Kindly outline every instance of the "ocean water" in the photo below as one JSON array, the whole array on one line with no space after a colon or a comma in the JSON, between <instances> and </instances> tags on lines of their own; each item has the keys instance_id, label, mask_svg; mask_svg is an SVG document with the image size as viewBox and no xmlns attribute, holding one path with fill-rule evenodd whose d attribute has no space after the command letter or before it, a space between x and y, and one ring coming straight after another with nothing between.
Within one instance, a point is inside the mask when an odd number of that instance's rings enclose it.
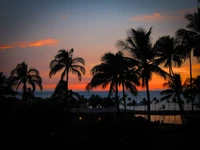
<instances>
[{"instance_id":1,"label":"ocean water","mask_svg":"<svg viewBox=\"0 0 200 150\"><path fill-rule=\"evenodd\" d=\"M90 92L86 91L73 91L78 93L79 93L79 94L84 96L85 98L89 98L92 94L97 95L99 95L101 97L107 97L108 95L108 91L88 91ZM51 96L53 93L53 91L37 91L34 93L36 97L40 97L45 98L51 97ZM127 97L134 98L136 101L141 99L145 97L146 99L146 91L139 91L137 96L133 96L130 92L126 92L127 96ZM160 98L160 91L150 91L150 96L152 100L155 97ZM118 92L120 99L123 95L123 94L120 90L119 93Z\"/></svg>"},{"instance_id":2,"label":"ocean water","mask_svg":"<svg viewBox=\"0 0 200 150\"><path fill-rule=\"evenodd\" d=\"M164 101L165 102L154 103L156 102L152 101L155 97L158 99L162 98L161 97L160 92L162 91L150 91L151 109L152 110L179 110L178 104L172 103L168 103ZM147 107L143 105L142 106L140 102L144 99L143 98L147 98L146 94L146 91L139 91L137 95L138 96L133 96L130 92L126 92L127 96L127 103L129 103L128 98L131 98L132 101L134 99L138 105L136 106L127 106L127 109L134 110L147 110ZM108 91L74 91L82 95L86 98L92 97L91 96L92 94L97 95L98 95L101 97L107 97L108 95ZM36 91L35 94L36 97L40 97L45 98L51 97L51 96L53 93L53 91ZM181 98L185 101L184 105L184 109L187 110L191 110L191 103L187 103L186 100L187 99ZM123 95L122 91L119 91L119 96L121 99ZM123 105L119 106L123 109L124 106ZM164 106L166 108L163 108L163 104ZM196 109L195 106L194 109Z\"/></svg>"},{"instance_id":3,"label":"ocean water","mask_svg":"<svg viewBox=\"0 0 200 150\"><path fill-rule=\"evenodd\" d=\"M166 110L179 110L178 104L172 103L161 102L157 103L154 102L153 99L154 98L160 99L161 97L160 92L162 91L150 91L151 106L151 110L155 110L159 111ZM140 102L144 99L142 98L146 98L146 91L139 91L137 96L133 96L131 93L127 92L126 91L127 97L127 98L131 98L132 101L134 99L139 105L135 106L127 106L127 109L132 110L147 110L147 107L143 105L140 105L141 104ZM181 124L181 120L180 115L171 116L165 115L151 115L151 119L152 121L156 121L158 120L163 121L166 123L168 123ZM108 95L108 91L74 91L87 98L91 97L92 94L97 95L98 95L101 97L107 97ZM51 97L51 96L53 93L53 91L36 91L35 94L36 97L46 98ZM182 99L185 101L184 105L184 109L187 110L191 110L191 104L186 103L186 100ZM123 94L120 90L119 95L119 97L122 98ZM122 105L120 105L120 108L122 109L125 107ZM148 117L145 115L139 115L146 118ZM163 109L162 105L165 105L165 108ZM127 99L127 103L129 102ZM195 106L194 109L196 109Z\"/></svg>"}]
</instances>

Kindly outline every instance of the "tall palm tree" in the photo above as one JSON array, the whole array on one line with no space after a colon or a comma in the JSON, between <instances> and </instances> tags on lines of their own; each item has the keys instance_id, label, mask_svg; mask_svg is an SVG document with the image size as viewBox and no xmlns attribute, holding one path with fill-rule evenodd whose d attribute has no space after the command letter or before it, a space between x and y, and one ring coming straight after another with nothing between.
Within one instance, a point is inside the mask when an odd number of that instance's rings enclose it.
<instances>
[{"instance_id":1,"label":"tall palm tree","mask_svg":"<svg viewBox=\"0 0 200 150\"><path fill-rule=\"evenodd\" d=\"M194 57L195 55L200 63L200 9L198 6L197 11L198 12L186 14L185 17L189 22L187 26L185 27L189 29L190 30L182 29L181 29L177 31L177 35L181 41L181 43L185 46L185 50L184 55L185 53L185 58L189 58L190 66L190 80L191 90L192 88L192 64L191 53L193 49ZM192 112L193 110L193 101L192 96L193 98L192 92L191 94L191 98Z\"/></svg>"},{"instance_id":2,"label":"tall palm tree","mask_svg":"<svg viewBox=\"0 0 200 150\"><path fill-rule=\"evenodd\" d=\"M30 68L28 68L28 66L24 61L16 66L16 68L11 71L11 76L9 78L11 81L12 86L16 86L17 91L19 87L22 83L22 90L23 94L22 95L22 99L25 101L28 95L27 96L28 91L28 87L29 89L31 88L27 85L30 85L32 89L32 91L30 92L34 93L37 85L40 89L41 90L43 89L42 84L42 78L41 78L38 70L32 67Z\"/></svg>"},{"instance_id":3,"label":"tall palm tree","mask_svg":"<svg viewBox=\"0 0 200 150\"><path fill-rule=\"evenodd\" d=\"M173 65L179 67L183 64L183 57L180 53L183 48L180 44L178 44L174 38L169 36L163 36L156 41L155 48L158 53L159 57L156 61L159 64L157 65L165 63L164 64L164 68L169 68L169 73L172 77L174 75L173 68L172 70Z\"/></svg>"},{"instance_id":4,"label":"tall palm tree","mask_svg":"<svg viewBox=\"0 0 200 150\"><path fill-rule=\"evenodd\" d=\"M85 68L83 67L85 64L84 58L78 57L73 58L73 54L74 50L72 49L69 51L63 50L59 50L58 53L50 63L50 70L51 68L49 75L50 78L58 72L63 70L62 74L61 75L61 80L64 80L64 77L66 77L66 89L67 93L66 93L68 96L68 90L69 92L68 85L69 77L69 73L72 72L72 74L76 74L78 76L78 80L81 81L82 77L82 73L84 76L85 72Z\"/></svg>"},{"instance_id":5,"label":"tall palm tree","mask_svg":"<svg viewBox=\"0 0 200 150\"><path fill-rule=\"evenodd\" d=\"M187 26L186 27L191 31L195 33L196 33L193 38L193 42L194 44L193 46L194 56L197 57L197 58L200 63L200 8L198 7L197 6L197 11L193 13L189 13L185 15L185 17L188 21L189 22Z\"/></svg>"},{"instance_id":6,"label":"tall palm tree","mask_svg":"<svg viewBox=\"0 0 200 150\"><path fill-rule=\"evenodd\" d=\"M137 90L136 85L139 85L138 77L136 73L134 71L134 62L132 58L126 57L124 57L122 51L121 53L120 51L115 54L111 53L112 52L105 53L101 59L101 64L94 66L91 70L93 77L90 82L90 83L87 84L86 89L89 90L98 86L102 86L102 88L106 88L109 84L110 85L108 97L110 97L112 92L115 91L115 100L118 113L120 110L119 111L118 86L122 84L123 95L124 101L125 99L125 89L129 90L131 93L136 94ZM123 104L126 105L126 104L127 103Z\"/></svg>"},{"instance_id":7,"label":"tall palm tree","mask_svg":"<svg viewBox=\"0 0 200 150\"><path fill-rule=\"evenodd\" d=\"M187 85L187 79L183 84L181 78L179 74L175 74L173 78L175 79L169 78L169 81L163 84L163 86L169 88L160 92L160 93L162 96L160 100L163 101L165 101L169 99L175 100L176 99L178 103L181 114L182 122L184 125L185 121L185 114L183 106L183 100L181 99L181 95L184 95L185 88Z\"/></svg>"},{"instance_id":8,"label":"tall palm tree","mask_svg":"<svg viewBox=\"0 0 200 150\"><path fill-rule=\"evenodd\" d=\"M189 58L190 72L190 80L191 90L192 88L192 50L195 48L196 44L195 36L197 35L196 33L188 30L183 29L179 29L177 32L177 36L179 39L181 43L184 48L182 54L183 52L183 58L184 56L185 60L188 58ZM192 112L193 110L193 105L192 92L191 94L191 98Z\"/></svg>"},{"instance_id":9,"label":"tall palm tree","mask_svg":"<svg viewBox=\"0 0 200 150\"><path fill-rule=\"evenodd\" d=\"M199 35L200 33L200 9L198 6L197 8L197 12L191 13L186 14L185 17L189 22L187 26L186 25L187 28L192 30L193 31L198 33Z\"/></svg>"},{"instance_id":10,"label":"tall palm tree","mask_svg":"<svg viewBox=\"0 0 200 150\"><path fill-rule=\"evenodd\" d=\"M140 75L142 82L142 86L145 87L146 85L147 100L148 114L148 118L149 122L151 121L150 114L150 99L149 86L149 82L152 78L152 73L155 73L165 78L166 76L166 72L161 69L156 63L155 65L155 60L158 56L158 55L155 49L153 48L151 40L151 34L152 28L150 28L148 32L141 28L136 29L138 30L132 29L131 28L128 32L128 36L126 40L124 41L120 40L117 42L117 46L121 48L123 50L128 51L136 63L137 65L137 70L140 74Z\"/></svg>"}]
</instances>

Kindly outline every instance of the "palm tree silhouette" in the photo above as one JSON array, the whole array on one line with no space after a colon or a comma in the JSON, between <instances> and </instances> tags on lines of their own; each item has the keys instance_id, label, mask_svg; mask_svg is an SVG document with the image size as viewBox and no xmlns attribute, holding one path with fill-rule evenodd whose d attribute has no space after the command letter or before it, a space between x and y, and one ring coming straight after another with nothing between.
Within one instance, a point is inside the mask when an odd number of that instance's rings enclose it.
<instances>
[{"instance_id":1,"label":"palm tree silhouette","mask_svg":"<svg viewBox=\"0 0 200 150\"><path fill-rule=\"evenodd\" d=\"M198 33L199 35L200 33L200 9L198 6L197 8L197 12L191 13L186 14L185 17L189 22L187 26L185 26L193 31Z\"/></svg>"},{"instance_id":2,"label":"palm tree silhouette","mask_svg":"<svg viewBox=\"0 0 200 150\"><path fill-rule=\"evenodd\" d=\"M200 9L198 6L197 11L197 12L191 14L191 13L185 15L185 17L189 22L187 26L186 27L190 30L183 29L179 29L176 34L178 35L176 36L180 39L181 43L185 48L184 52L184 56L185 58L189 58L190 68L190 80L191 90L192 88L192 65L191 52L193 51L195 57L196 55L198 60L200 63L200 51L199 53L200 45ZM191 96L192 113L193 111L193 100L192 98L193 96L191 92Z\"/></svg>"},{"instance_id":3,"label":"palm tree silhouette","mask_svg":"<svg viewBox=\"0 0 200 150\"><path fill-rule=\"evenodd\" d=\"M197 98L197 102L194 101L194 106L195 104L198 108L200 104L200 76L196 76L198 77L192 79L192 89L190 84L188 81L188 85L186 87L186 92L185 97L189 99L187 100L190 100L190 95L187 93L192 93L192 96L194 97L192 97L195 101L195 98Z\"/></svg>"},{"instance_id":4,"label":"palm tree silhouette","mask_svg":"<svg viewBox=\"0 0 200 150\"><path fill-rule=\"evenodd\" d=\"M10 81L9 78L6 77L3 73L4 72L0 72L0 95L8 95L6 96L10 95L13 96L17 94L18 93L14 91L11 87Z\"/></svg>"},{"instance_id":5,"label":"palm tree silhouette","mask_svg":"<svg viewBox=\"0 0 200 150\"><path fill-rule=\"evenodd\" d=\"M126 111L125 93L125 89L129 90L131 93L136 94L137 90L136 85L139 85L138 76L135 72L134 67L134 63L133 59L128 57L124 57L122 51L121 53L120 51L115 54L111 53L112 52L105 53L101 59L101 64L94 66L91 70L93 77L91 80L91 82L87 84L86 89L89 90L98 86L102 86L102 88L106 88L109 84L110 85L108 97L110 97L113 91L115 91L115 100L118 112L120 111L119 108L118 90L118 86L122 85L123 95L124 105Z\"/></svg>"},{"instance_id":6,"label":"palm tree silhouette","mask_svg":"<svg viewBox=\"0 0 200 150\"><path fill-rule=\"evenodd\" d=\"M168 82L164 83L163 86L169 88L160 92L160 93L162 96L160 100L163 101L165 101L172 98L174 100L178 99L177 100L181 114L182 118L182 122L184 125L185 121L185 114L183 106L183 102L181 98L182 93L184 96L185 88L187 85L187 79L182 85L182 81L181 78L179 74L175 74L173 78L175 79L171 79L171 77Z\"/></svg>"},{"instance_id":7,"label":"palm tree silhouette","mask_svg":"<svg viewBox=\"0 0 200 150\"><path fill-rule=\"evenodd\" d=\"M137 71L139 72L141 80L142 80L142 86L144 87L146 86L147 97L148 117L149 122L151 121L150 116L150 99L149 86L149 82L152 78L152 73L155 73L165 78L166 76L166 72L161 69L155 62L155 60L158 56L157 52L156 52L155 48L153 48L151 40L151 34L152 28L150 28L148 32L141 28L136 29L138 30L132 29L131 28L128 32L128 36L126 40L124 41L120 40L117 42L117 46L121 48L123 50L128 51L136 63L137 65Z\"/></svg>"},{"instance_id":8,"label":"palm tree silhouette","mask_svg":"<svg viewBox=\"0 0 200 150\"><path fill-rule=\"evenodd\" d=\"M193 84L194 94L195 96L193 97L197 97L198 101L196 105L198 105L196 106L200 108L200 76L198 76L194 79L193 80Z\"/></svg>"},{"instance_id":9,"label":"palm tree silhouette","mask_svg":"<svg viewBox=\"0 0 200 150\"><path fill-rule=\"evenodd\" d=\"M192 51L194 48L196 44L195 38L196 34L197 33L188 30L182 29L181 29L177 31L177 35L179 39L181 42L181 43L184 47L183 55L185 59L189 58L190 72L190 80L191 90L192 88L192 54L191 56ZM192 112L193 110L193 105L192 92L191 94L191 98Z\"/></svg>"},{"instance_id":10,"label":"palm tree silhouette","mask_svg":"<svg viewBox=\"0 0 200 150\"><path fill-rule=\"evenodd\" d=\"M180 53L180 49L181 51L183 48L173 37L167 36L163 36L156 41L155 48L159 55L159 58L155 61L159 64L157 65L165 63L164 64L164 68L169 68L169 73L172 77L174 75L172 67L173 65L179 67L182 65L183 61L183 57Z\"/></svg>"},{"instance_id":11,"label":"palm tree silhouette","mask_svg":"<svg viewBox=\"0 0 200 150\"><path fill-rule=\"evenodd\" d=\"M61 75L61 81L63 80L64 82L64 78L66 75L66 81L65 79L66 87L66 97L68 97L68 93L69 89L68 90L69 73L72 72L72 74L76 74L78 77L78 78L80 82L82 78L82 74L85 74L85 68L82 66L86 64L85 63L84 59L80 57L77 57L73 58L73 54L74 50L72 49L69 51L63 50L59 50L58 53L50 63L50 70L51 68L49 75L50 78L58 72L63 70L62 74Z\"/></svg>"},{"instance_id":12,"label":"palm tree silhouette","mask_svg":"<svg viewBox=\"0 0 200 150\"><path fill-rule=\"evenodd\" d=\"M11 81L12 86L16 86L17 91L19 87L22 83L22 97L23 101L25 101L28 95L27 96L28 90L28 86L29 84L32 88L32 91L30 92L34 93L37 85L40 89L41 90L43 89L42 84L42 78L41 78L38 70L32 67L30 68L28 68L28 66L24 61L16 66L16 68L11 71L11 76L9 78Z\"/></svg>"},{"instance_id":13,"label":"palm tree silhouette","mask_svg":"<svg viewBox=\"0 0 200 150\"><path fill-rule=\"evenodd\" d=\"M157 110L157 107L156 107L159 102L159 99L156 97L155 97L151 100L154 101L155 106L155 110Z\"/></svg>"}]
</instances>

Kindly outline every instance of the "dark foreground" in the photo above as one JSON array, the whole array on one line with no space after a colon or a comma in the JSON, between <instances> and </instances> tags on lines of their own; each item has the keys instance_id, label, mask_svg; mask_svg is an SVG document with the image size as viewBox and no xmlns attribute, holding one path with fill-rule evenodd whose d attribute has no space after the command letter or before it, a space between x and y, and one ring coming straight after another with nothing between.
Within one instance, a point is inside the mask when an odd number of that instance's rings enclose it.
<instances>
[{"instance_id":1,"label":"dark foreground","mask_svg":"<svg viewBox=\"0 0 200 150\"><path fill-rule=\"evenodd\" d=\"M74 149L78 148L85 149L103 149L107 148L112 149L122 149L126 150L131 149L141 149L146 148L164 150L186 148L193 150L196 149L200 149L199 143L200 135L200 121L199 114L195 114L186 125L164 124L157 122L148 123L148 121L141 117L134 117L134 115L130 113L124 113L118 114L110 113L106 113L99 115L98 113L94 114L83 114L79 113L73 114L67 113L56 107L50 106L21 106L16 108L4 107L3 111L1 108L1 146L5 148L6 147L26 146L30 147L35 146L41 149L41 144L45 145L45 149L52 148L53 145L57 147L63 147L66 149Z\"/></svg>"}]
</instances>

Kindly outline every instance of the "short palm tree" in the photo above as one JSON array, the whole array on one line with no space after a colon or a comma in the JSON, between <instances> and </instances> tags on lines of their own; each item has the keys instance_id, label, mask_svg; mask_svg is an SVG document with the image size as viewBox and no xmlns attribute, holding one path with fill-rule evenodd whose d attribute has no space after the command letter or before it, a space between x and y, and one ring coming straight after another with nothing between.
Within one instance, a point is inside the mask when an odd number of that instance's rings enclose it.
<instances>
[{"instance_id":1,"label":"short palm tree","mask_svg":"<svg viewBox=\"0 0 200 150\"><path fill-rule=\"evenodd\" d=\"M68 95L68 91L69 91L68 87L69 75L70 71L72 74L76 74L78 77L79 81L81 81L82 77L82 73L84 76L85 72L85 68L83 67L85 64L84 58L78 57L73 58L73 54L74 50L72 49L69 51L63 50L59 50L58 53L50 63L50 70L51 68L49 75L50 78L58 72L61 71L63 71L61 75L61 80L64 80L65 77L66 89L67 92L66 95Z\"/></svg>"},{"instance_id":2,"label":"short palm tree","mask_svg":"<svg viewBox=\"0 0 200 150\"><path fill-rule=\"evenodd\" d=\"M200 103L200 76L197 76L194 80L193 78L193 82L194 92L197 97L199 105Z\"/></svg>"},{"instance_id":3,"label":"short palm tree","mask_svg":"<svg viewBox=\"0 0 200 150\"><path fill-rule=\"evenodd\" d=\"M155 96L152 100L153 103L154 101L155 106L155 110L157 110L157 107L156 107L159 102L159 99L156 97Z\"/></svg>"},{"instance_id":4,"label":"short palm tree","mask_svg":"<svg viewBox=\"0 0 200 150\"><path fill-rule=\"evenodd\" d=\"M65 103L65 104L68 108L73 107L78 107L79 103L78 105L78 101L82 98L81 97L78 93L71 91L73 90L68 90L67 92L66 87L67 89L66 85L66 81L62 80L60 80L55 89L52 95L51 94L51 98L54 98L52 99L57 100L57 103L61 104ZM68 99L67 100L67 101L64 100Z\"/></svg>"},{"instance_id":5,"label":"short palm tree","mask_svg":"<svg viewBox=\"0 0 200 150\"><path fill-rule=\"evenodd\" d=\"M141 80L142 80L142 86L144 87L146 86L147 97L148 117L149 122L151 121L150 114L150 99L149 86L149 82L152 78L152 74L155 73L165 78L167 74L166 73L166 72L159 67L158 64L155 63L155 59L159 56L158 55L155 49L153 48L151 40L151 34L152 28L150 28L148 32L141 28L140 28L136 30L134 29L130 29L128 32L128 36L126 40L124 41L120 40L117 42L117 46L123 50L124 50L130 53L131 57L136 61L137 67L136 71L139 72Z\"/></svg>"},{"instance_id":6,"label":"short palm tree","mask_svg":"<svg viewBox=\"0 0 200 150\"><path fill-rule=\"evenodd\" d=\"M188 97L188 93L192 93L193 97L194 100L197 98L197 102L194 101L194 104L194 105L198 106L196 107L200 106L200 76L196 76L198 77L192 79L192 89L190 84L188 81L188 84L186 88L188 89L186 89L187 93L185 94L187 98L191 99L190 98L190 96Z\"/></svg>"},{"instance_id":7,"label":"short palm tree","mask_svg":"<svg viewBox=\"0 0 200 150\"><path fill-rule=\"evenodd\" d=\"M136 85L139 85L138 75L134 72L134 62L132 58L126 57L124 57L122 52L120 52L120 51L115 54L109 52L103 55L101 59L101 64L94 66L91 70L93 77L90 83L87 84L86 89L89 90L98 86L102 86L102 88L106 88L109 84L110 85L108 97L110 97L112 92L115 91L115 100L118 112L120 111L119 108L118 89L118 85L122 85L123 95L124 101L125 99L125 89L129 90L131 93L136 94L137 90ZM127 103L123 104L126 105L126 104Z\"/></svg>"},{"instance_id":8,"label":"short palm tree","mask_svg":"<svg viewBox=\"0 0 200 150\"><path fill-rule=\"evenodd\" d=\"M181 95L184 95L185 88L187 85L187 79L183 84L181 78L179 74L175 74L174 77L168 79L170 80L162 85L165 87L167 87L167 89L160 92L162 93L160 93L162 96L160 100L163 101L165 101L169 99L176 100L177 100L181 114L182 122L184 125L185 121L185 114L183 106L183 100L181 99ZM172 79L173 78L175 79Z\"/></svg>"},{"instance_id":9,"label":"short palm tree","mask_svg":"<svg viewBox=\"0 0 200 150\"><path fill-rule=\"evenodd\" d=\"M3 73L4 72L0 72L0 95L5 95L3 96L8 95L6 96L11 95L13 96L17 94L17 92L16 92L11 88L10 84L9 80L10 81Z\"/></svg>"},{"instance_id":10,"label":"short palm tree","mask_svg":"<svg viewBox=\"0 0 200 150\"><path fill-rule=\"evenodd\" d=\"M42 84L42 78L41 78L38 70L32 67L30 68L28 68L28 66L24 61L16 66L16 68L11 71L11 76L9 78L11 81L12 86L16 86L17 91L20 86L22 83L22 90L23 94L22 95L22 99L25 101L27 99L28 87L29 89L31 88L27 86L30 85L32 89L31 89L32 91L30 92L34 93L37 85L40 89L41 90L43 89Z\"/></svg>"}]
</instances>

